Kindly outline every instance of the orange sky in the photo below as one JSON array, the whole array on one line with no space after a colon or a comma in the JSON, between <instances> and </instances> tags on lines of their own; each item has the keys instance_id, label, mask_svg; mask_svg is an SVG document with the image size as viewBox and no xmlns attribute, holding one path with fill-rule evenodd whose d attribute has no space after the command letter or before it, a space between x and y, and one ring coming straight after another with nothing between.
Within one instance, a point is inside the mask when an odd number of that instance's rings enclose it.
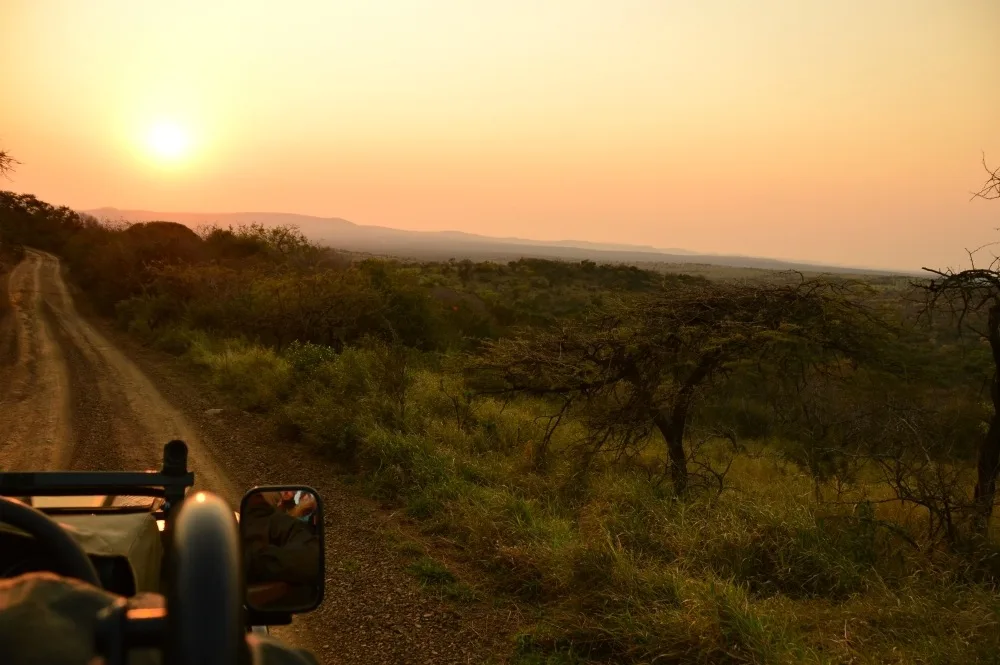
<instances>
[{"instance_id":1,"label":"orange sky","mask_svg":"<svg viewBox=\"0 0 1000 665\"><path fill-rule=\"evenodd\" d=\"M1000 3L996 0L411 0L266 1L0 0L0 144L23 163L6 187L81 209L106 206L174 211L277 211L343 217L358 223L545 239L570 238L895 268L962 264L966 248L994 239L1000 204L968 200L983 178L981 151L1000 165ZM147 146L150 130L164 121L185 133L190 150L176 161L156 158Z\"/></svg>"}]
</instances>

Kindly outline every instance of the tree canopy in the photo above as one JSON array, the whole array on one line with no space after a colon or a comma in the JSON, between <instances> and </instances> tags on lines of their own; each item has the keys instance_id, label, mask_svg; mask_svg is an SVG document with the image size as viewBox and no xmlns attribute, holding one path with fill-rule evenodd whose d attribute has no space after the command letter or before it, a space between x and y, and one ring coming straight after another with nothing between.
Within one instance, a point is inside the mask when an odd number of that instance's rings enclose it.
<instances>
[{"instance_id":1,"label":"tree canopy","mask_svg":"<svg viewBox=\"0 0 1000 665\"><path fill-rule=\"evenodd\" d=\"M856 282L828 279L802 279L786 284L716 283L680 286L649 295L620 300L608 310L585 319L544 330L524 330L520 334L487 343L484 354L471 365L476 384L484 392L513 392L560 397L566 404L581 403L594 446L634 445L657 430L662 438L666 453L664 463L677 493L684 492L688 482L688 456L683 443L691 412L706 392L721 384L742 364L767 362L790 371L807 365L833 372L842 362L874 358L876 343L885 327L875 311L864 302L869 289Z\"/></svg>"}]
</instances>

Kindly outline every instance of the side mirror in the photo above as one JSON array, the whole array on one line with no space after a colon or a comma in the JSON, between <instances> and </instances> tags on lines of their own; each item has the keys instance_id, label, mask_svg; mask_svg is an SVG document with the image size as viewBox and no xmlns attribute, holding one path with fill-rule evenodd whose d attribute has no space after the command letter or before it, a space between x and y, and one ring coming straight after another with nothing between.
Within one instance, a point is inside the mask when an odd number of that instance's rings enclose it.
<instances>
[{"instance_id":1,"label":"side mirror","mask_svg":"<svg viewBox=\"0 0 1000 665\"><path fill-rule=\"evenodd\" d=\"M267 486L253 488L244 495L240 505L239 526L246 586L245 605L251 612L291 614L308 612L318 607L323 598L325 581L323 515L323 505L318 493L308 486Z\"/></svg>"}]
</instances>

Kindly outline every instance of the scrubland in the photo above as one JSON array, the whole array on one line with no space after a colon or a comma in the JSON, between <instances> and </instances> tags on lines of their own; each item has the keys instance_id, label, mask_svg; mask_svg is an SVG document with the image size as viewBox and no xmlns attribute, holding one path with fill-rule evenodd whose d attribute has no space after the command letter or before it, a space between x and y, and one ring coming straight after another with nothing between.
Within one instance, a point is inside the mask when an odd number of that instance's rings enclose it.
<instances>
[{"instance_id":1,"label":"scrubland","mask_svg":"<svg viewBox=\"0 0 1000 665\"><path fill-rule=\"evenodd\" d=\"M166 223L110 227L26 197L6 195L0 213L4 239L58 252L95 307L141 341L196 368L201 378L243 410L267 415L276 439L305 442L355 479L358 491L403 509L426 537L440 541L478 573L474 589L455 585L446 568L414 551L413 573L463 603L509 598L527 608L525 624L507 656L519 663L994 663L1000 645L997 549L993 542L992 493L982 484L980 460L994 414L988 388L994 367L988 343L960 329L925 285L887 277L864 280L771 273L745 281L644 270L628 266L547 261L402 263L365 259L314 246L292 229L189 229Z\"/></svg>"}]
</instances>

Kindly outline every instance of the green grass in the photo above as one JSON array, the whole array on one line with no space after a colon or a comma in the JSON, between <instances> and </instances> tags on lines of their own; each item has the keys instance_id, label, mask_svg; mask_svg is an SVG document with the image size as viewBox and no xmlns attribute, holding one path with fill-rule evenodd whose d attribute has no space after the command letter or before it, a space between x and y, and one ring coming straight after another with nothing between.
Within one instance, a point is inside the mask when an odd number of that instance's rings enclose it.
<instances>
[{"instance_id":1,"label":"green grass","mask_svg":"<svg viewBox=\"0 0 1000 665\"><path fill-rule=\"evenodd\" d=\"M479 599L479 595L472 588L458 580L448 568L436 560L426 555L416 560L407 567L407 572L417 579L425 590L436 595L441 599L446 599L460 603L470 603Z\"/></svg>"},{"instance_id":2,"label":"green grass","mask_svg":"<svg viewBox=\"0 0 1000 665\"><path fill-rule=\"evenodd\" d=\"M403 405L388 399L380 380L390 358L378 346L333 356L319 353L309 362L240 343L210 343L202 338L186 353L241 405L259 407L291 421L318 449L340 457L348 450L359 469L359 491L402 507L425 535L448 538L483 578L474 591L412 540L400 536L387 545L411 560L406 569L429 594L462 603L490 596L515 598L537 613L512 646L514 661L522 664L629 663L990 663L1000 651L1000 596L991 587L960 580L961 562L946 554L920 555L887 529L874 528L850 511L816 505L813 480L777 453L780 447L763 442L753 457L738 458L729 477L733 489L719 496L679 502L636 471L601 463L585 478L579 477L568 449L581 430L572 421L553 438L551 459L543 469L534 464L545 405L524 399L505 404L485 398L456 410L457 385L429 364L409 366Z\"/></svg>"},{"instance_id":3,"label":"green grass","mask_svg":"<svg viewBox=\"0 0 1000 665\"><path fill-rule=\"evenodd\" d=\"M404 540L393 545L393 549L397 552L405 556L414 557L422 556L425 552L424 548L421 544L414 541Z\"/></svg>"},{"instance_id":4,"label":"green grass","mask_svg":"<svg viewBox=\"0 0 1000 665\"><path fill-rule=\"evenodd\" d=\"M453 584L456 580L455 576L442 564L432 558L424 556L412 563L407 567L407 571L417 579L421 584L427 586Z\"/></svg>"}]
</instances>

